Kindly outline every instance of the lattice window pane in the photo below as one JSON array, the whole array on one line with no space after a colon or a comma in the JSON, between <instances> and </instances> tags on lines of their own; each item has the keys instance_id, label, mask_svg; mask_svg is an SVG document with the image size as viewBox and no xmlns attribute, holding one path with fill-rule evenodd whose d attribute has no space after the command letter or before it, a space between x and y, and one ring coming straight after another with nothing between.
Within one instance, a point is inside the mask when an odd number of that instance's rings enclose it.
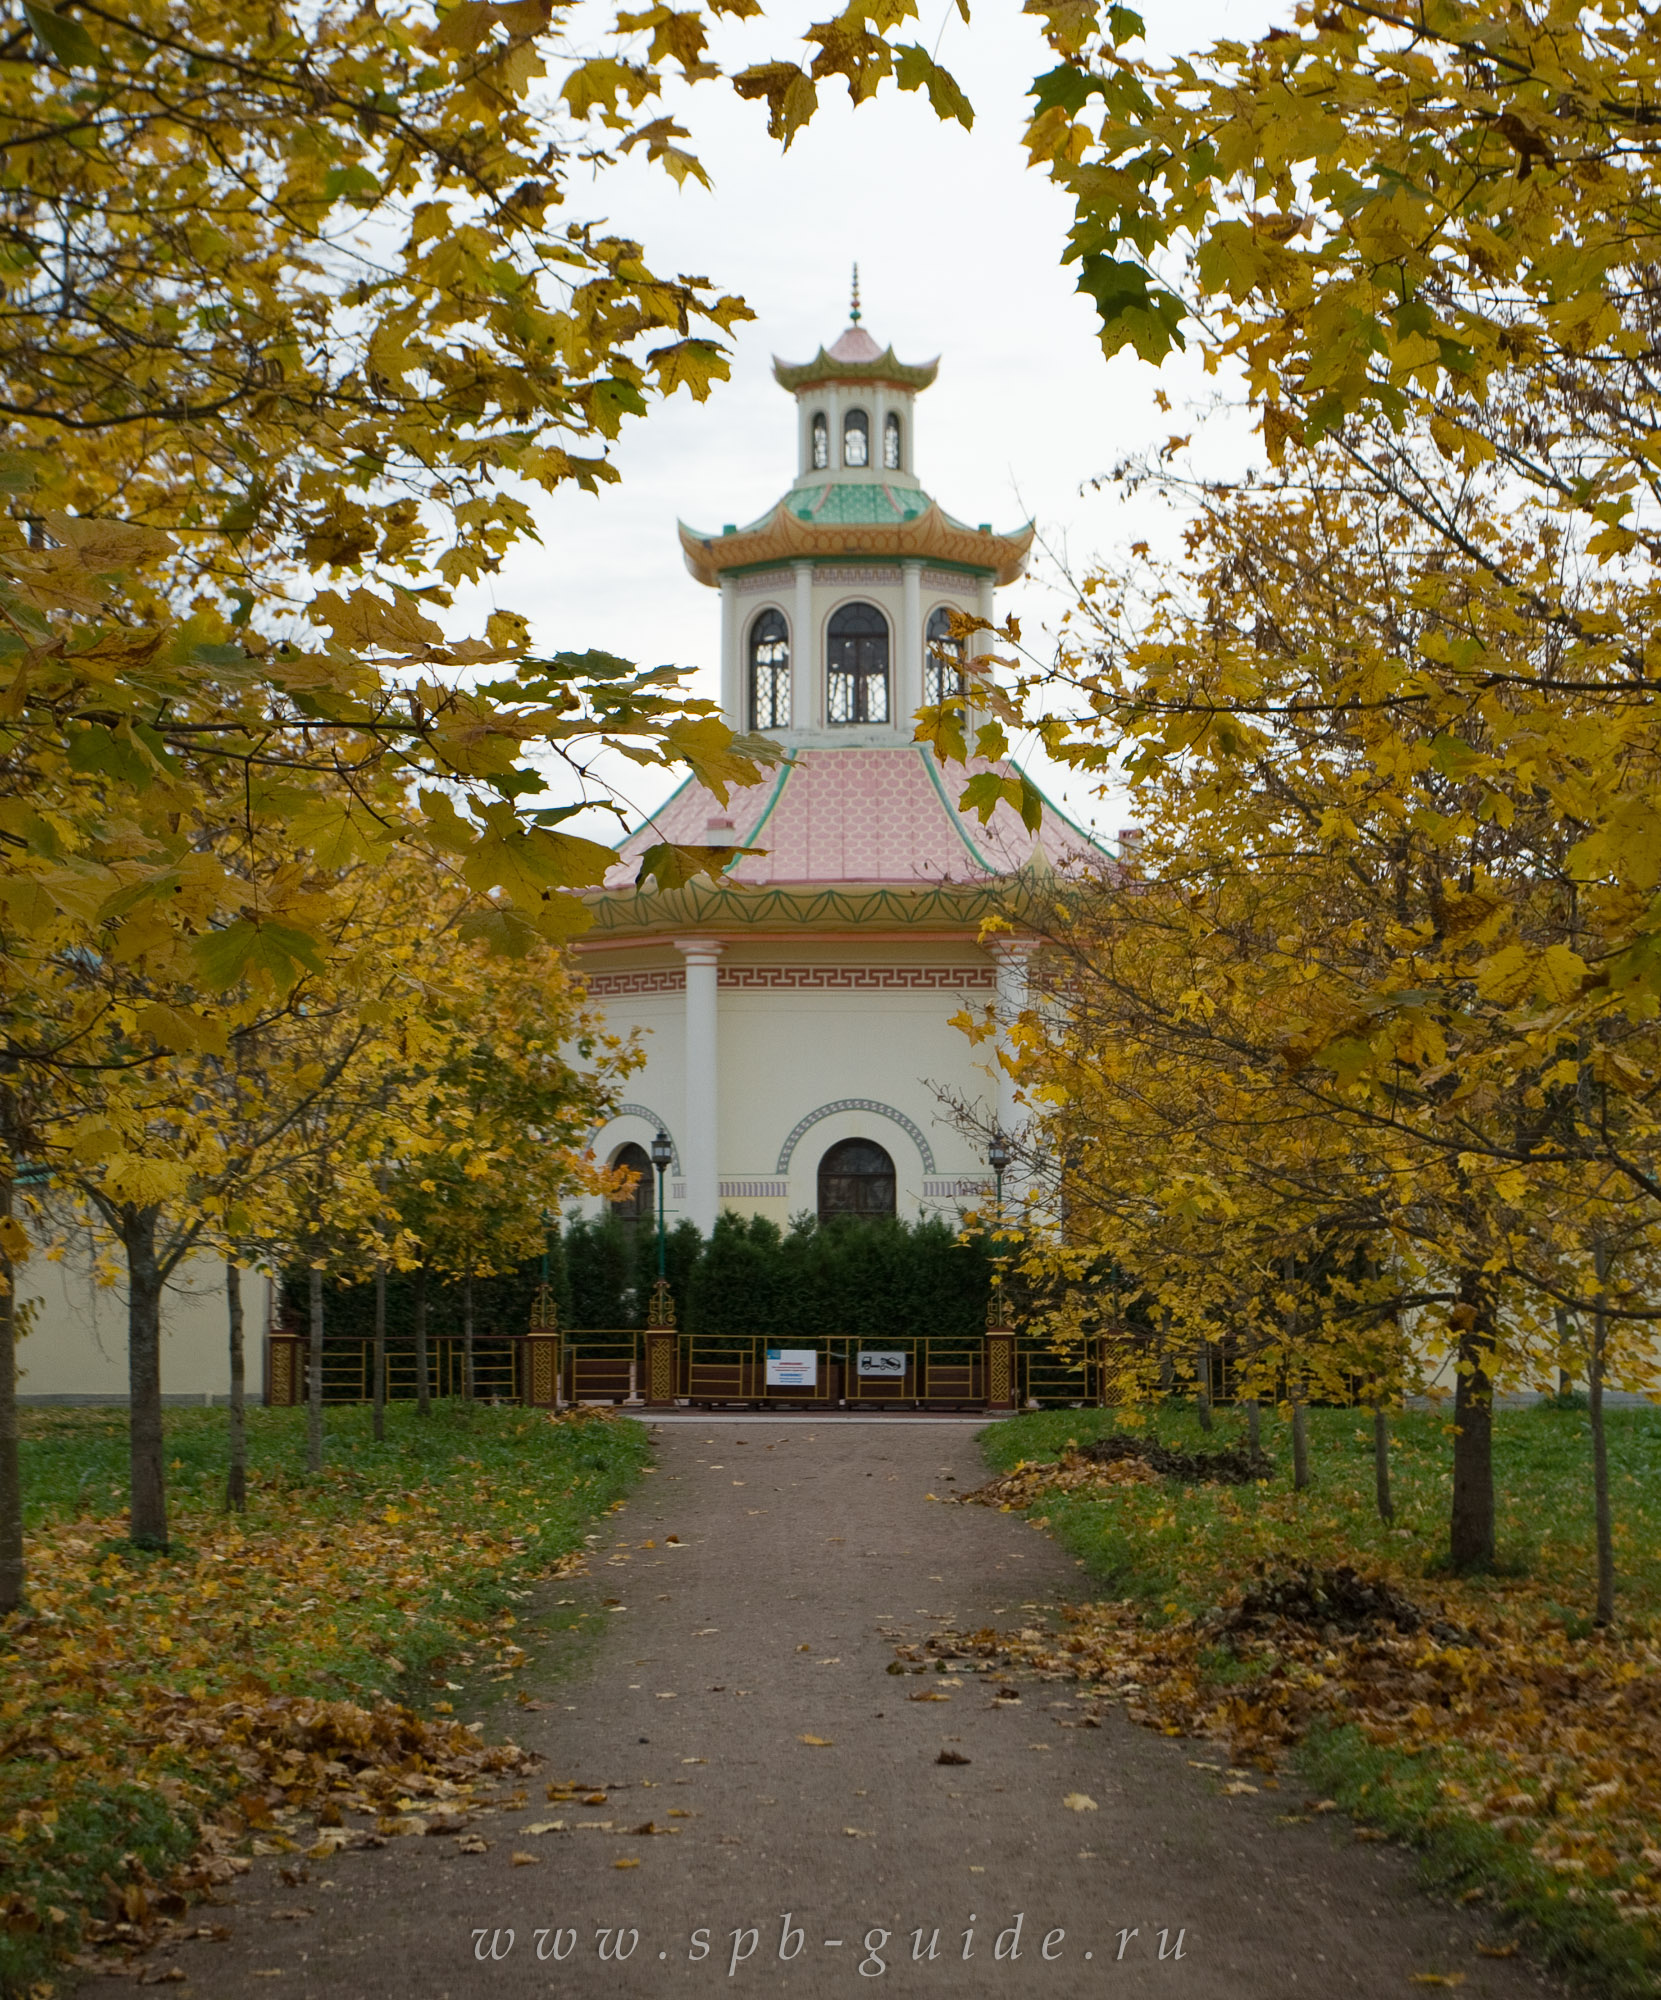
<instances>
[{"instance_id":1,"label":"lattice window pane","mask_svg":"<svg viewBox=\"0 0 1661 2000\"><path fill-rule=\"evenodd\" d=\"M950 615L945 609L936 609L927 625L924 671L924 703L935 707L948 700L959 698L967 691L964 667L965 641L952 635Z\"/></svg>"},{"instance_id":2,"label":"lattice window pane","mask_svg":"<svg viewBox=\"0 0 1661 2000\"><path fill-rule=\"evenodd\" d=\"M844 606L831 619L827 660L827 714L832 724L882 723L889 719L888 691L889 637L887 621L879 610L867 603Z\"/></svg>"},{"instance_id":3,"label":"lattice window pane","mask_svg":"<svg viewBox=\"0 0 1661 2000\"><path fill-rule=\"evenodd\" d=\"M751 626L749 647L750 727L759 730L782 729L790 726L790 650L788 629L781 613L771 610L763 612Z\"/></svg>"}]
</instances>

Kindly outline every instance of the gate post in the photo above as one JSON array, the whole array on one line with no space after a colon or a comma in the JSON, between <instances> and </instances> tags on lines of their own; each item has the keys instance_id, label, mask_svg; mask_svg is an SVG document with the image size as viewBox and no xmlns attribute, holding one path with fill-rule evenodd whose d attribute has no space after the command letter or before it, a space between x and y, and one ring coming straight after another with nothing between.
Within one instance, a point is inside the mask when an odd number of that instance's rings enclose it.
<instances>
[{"instance_id":1,"label":"gate post","mask_svg":"<svg viewBox=\"0 0 1661 2000\"><path fill-rule=\"evenodd\" d=\"M1016 1407L1015 1337L1003 1295L999 1272L989 1304L985 1340L984 1382L986 1406L992 1411L1013 1412Z\"/></svg>"},{"instance_id":2,"label":"gate post","mask_svg":"<svg viewBox=\"0 0 1661 2000\"><path fill-rule=\"evenodd\" d=\"M302 1349L303 1338L297 1335L274 1332L268 1335L267 1404L272 1407L291 1407L302 1402L303 1373Z\"/></svg>"},{"instance_id":3,"label":"gate post","mask_svg":"<svg viewBox=\"0 0 1661 2000\"><path fill-rule=\"evenodd\" d=\"M655 1286L648 1306L645 1336L645 1404L652 1408L672 1408L675 1404L679 1337L676 1326L673 1296L666 1280L660 1277Z\"/></svg>"},{"instance_id":4,"label":"gate post","mask_svg":"<svg viewBox=\"0 0 1661 2000\"><path fill-rule=\"evenodd\" d=\"M526 1406L556 1409L560 1406L561 1346L556 1310L550 1287L545 1283L539 1287L532 1306L529 1329L524 1339L524 1371L522 1394Z\"/></svg>"}]
</instances>

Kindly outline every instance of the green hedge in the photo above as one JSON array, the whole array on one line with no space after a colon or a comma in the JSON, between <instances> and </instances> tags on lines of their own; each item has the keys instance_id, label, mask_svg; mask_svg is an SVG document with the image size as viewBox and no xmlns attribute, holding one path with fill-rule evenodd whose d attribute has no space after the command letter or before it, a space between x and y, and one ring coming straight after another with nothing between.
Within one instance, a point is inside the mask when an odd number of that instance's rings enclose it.
<instances>
[{"instance_id":1,"label":"green hedge","mask_svg":"<svg viewBox=\"0 0 1661 2000\"><path fill-rule=\"evenodd\" d=\"M787 1232L767 1219L726 1213L706 1243L692 1222L683 1220L666 1234L666 1269L682 1329L707 1336L851 1335L860 1337L975 1336L984 1328L993 1264L984 1241L961 1242L948 1223L840 1220L822 1227L809 1215L797 1217ZM550 1246L550 1279L562 1328L640 1328L657 1272L656 1231L609 1216L568 1222ZM514 1271L474 1280L475 1333L480 1339L525 1331L540 1276L540 1259ZM373 1331L373 1282L355 1277L329 1282L324 1329L331 1340L369 1338ZM462 1284L434 1277L428 1280L428 1333L434 1339L462 1334ZM413 1341L414 1275L394 1272L387 1281L388 1342L396 1349ZM298 1331L307 1327L306 1275L290 1274L283 1287L284 1318Z\"/></svg>"},{"instance_id":2,"label":"green hedge","mask_svg":"<svg viewBox=\"0 0 1661 2000\"><path fill-rule=\"evenodd\" d=\"M960 1242L953 1227L938 1219L917 1223L841 1219L820 1227L811 1216L798 1217L787 1233L763 1217L745 1217L723 1214L691 1272L684 1323L690 1332L710 1336L852 1335L860 1337L975 1336L984 1330L993 1265L983 1241Z\"/></svg>"}]
</instances>

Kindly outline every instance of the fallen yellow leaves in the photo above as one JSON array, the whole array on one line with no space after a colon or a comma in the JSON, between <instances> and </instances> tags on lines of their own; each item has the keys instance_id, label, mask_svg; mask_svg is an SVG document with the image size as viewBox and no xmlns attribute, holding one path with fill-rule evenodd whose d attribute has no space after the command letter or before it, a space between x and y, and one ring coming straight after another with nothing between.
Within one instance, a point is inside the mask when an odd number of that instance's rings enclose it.
<instances>
[{"instance_id":1,"label":"fallen yellow leaves","mask_svg":"<svg viewBox=\"0 0 1661 2000\"><path fill-rule=\"evenodd\" d=\"M1341 1571L1252 1576L1244 1598L1238 1585L1212 1610L1157 1626L1130 1601L1064 1607L1062 1630L943 1632L899 1650L891 1671L922 1671L926 1663L1025 1668L1045 1678L1077 1680L1122 1703L1130 1718L1168 1735L1211 1738L1229 1746L1229 1764L1273 1772L1281 1755L1317 1724L1354 1724L1374 1746L1434 1752L1442 1772L1438 1813L1478 1820L1565 1880L1571 1902L1596 1889L1625 1917L1651 1926L1661 1919L1661 1714L1653 1692L1661 1682L1661 1634L1639 1626L1573 1636L1545 1596L1521 1590L1501 1599L1491 1581L1413 1578L1360 1578ZM1026 1464L965 1499L1031 1507L1056 1487L1089 1488L1121 1466L1095 1467L1067 1456L1058 1465ZM1220 1789L1229 1796L1249 1796L1256 1787L1237 1769ZM1352 1606L1354 1619L1337 1623L1336 1600ZM1334 1802L1321 1798L1304 1811L1330 1813ZM1363 1825L1358 1841L1388 1837Z\"/></svg>"},{"instance_id":2,"label":"fallen yellow leaves","mask_svg":"<svg viewBox=\"0 0 1661 2000\"><path fill-rule=\"evenodd\" d=\"M800 1742L811 1747L834 1747L834 1740L811 1734L802 1734L797 1738Z\"/></svg>"},{"instance_id":3,"label":"fallen yellow leaves","mask_svg":"<svg viewBox=\"0 0 1661 2000\"><path fill-rule=\"evenodd\" d=\"M568 1547L585 1523L584 1489L601 1505L640 1453L624 1426L610 1426L600 1450L572 1427L549 1428L518 1413L479 1411L451 1446L435 1424L421 1462L380 1463L375 1484L344 1462L317 1480L261 1477L247 1517L180 1506L177 1549L161 1557L131 1550L120 1519L53 1520L30 1532L28 1609L0 1637L0 1925L37 1931L61 1908L65 1952L89 1941L137 1951L178 1925L189 1904L249 1865L235 1849L324 1863L340 1852L404 1837L456 1835L462 1853L484 1852L474 1816L532 1770L534 1759L446 1716L427 1718L396 1697L410 1681L454 1690L461 1675L508 1677L527 1659L505 1588L582 1565ZM534 1470L547 1513L490 1473L485 1455ZM61 1836L88 1823L121 1828L106 1857L73 1872L88 1839Z\"/></svg>"},{"instance_id":4,"label":"fallen yellow leaves","mask_svg":"<svg viewBox=\"0 0 1661 2000\"><path fill-rule=\"evenodd\" d=\"M1088 1795L1081 1792L1073 1792L1066 1795L1061 1802L1067 1810L1080 1813L1099 1810L1097 1803Z\"/></svg>"}]
</instances>

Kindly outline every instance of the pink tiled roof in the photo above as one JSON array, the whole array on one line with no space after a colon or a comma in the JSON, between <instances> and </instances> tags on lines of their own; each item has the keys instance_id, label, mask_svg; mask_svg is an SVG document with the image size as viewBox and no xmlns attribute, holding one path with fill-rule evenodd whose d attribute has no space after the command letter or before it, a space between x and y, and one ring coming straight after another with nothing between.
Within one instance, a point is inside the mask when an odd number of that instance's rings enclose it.
<instances>
[{"instance_id":1,"label":"pink tiled roof","mask_svg":"<svg viewBox=\"0 0 1661 2000\"><path fill-rule=\"evenodd\" d=\"M648 823L625 841L606 887L625 888L633 881L643 849L659 841L703 845L720 841L766 848L766 854L744 857L725 879L753 886L847 883L905 885L982 881L1015 872L1032 861L1035 842L1014 810L1000 802L989 825L958 813L953 802L966 776L960 768L941 769L922 745L804 749L786 771L757 786L732 794L726 807L695 782L683 786ZM1058 816L1047 815L1038 843L1050 865L1058 868L1097 854L1085 837Z\"/></svg>"},{"instance_id":2,"label":"pink tiled roof","mask_svg":"<svg viewBox=\"0 0 1661 2000\"><path fill-rule=\"evenodd\" d=\"M832 359L847 362L864 362L879 359L883 351L863 327L855 325L845 330L828 350Z\"/></svg>"}]
</instances>

